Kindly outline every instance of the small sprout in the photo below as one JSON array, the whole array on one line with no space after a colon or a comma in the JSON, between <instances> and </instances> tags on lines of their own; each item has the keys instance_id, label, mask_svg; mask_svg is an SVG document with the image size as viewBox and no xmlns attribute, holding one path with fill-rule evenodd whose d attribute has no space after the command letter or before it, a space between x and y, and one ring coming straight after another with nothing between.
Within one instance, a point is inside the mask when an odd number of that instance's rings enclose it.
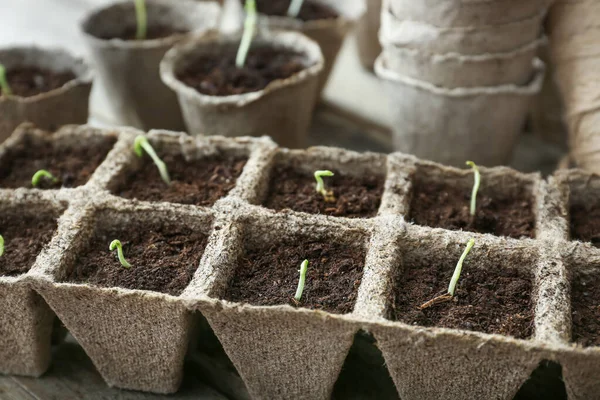
<instances>
[{"instance_id":1,"label":"small sprout","mask_svg":"<svg viewBox=\"0 0 600 400\"><path fill-rule=\"evenodd\" d=\"M335 202L335 197L332 191L327 191L324 184L323 177L329 177L334 176L334 173L328 170L318 170L314 172L315 179L317 182L316 187L316 191L321 194L324 198L326 202Z\"/></svg>"},{"instance_id":2,"label":"small sprout","mask_svg":"<svg viewBox=\"0 0 600 400\"><path fill-rule=\"evenodd\" d=\"M476 164L470 160L465 163L472 168L474 173L474 184L472 190L470 206L470 213L471 217L474 217L476 212L476 199L477 195L480 185L480 181L481 179L479 170Z\"/></svg>"},{"instance_id":3,"label":"small sprout","mask_svg":"<svg viewBox=\"0 0 600 400\"><path fill-rule=\"evenodd\" d=\"M169 175L166 164L160 159L151 145L145 136L140 135L135 138L134 145L134 151L138 157L143 157L143 149L149 155L157 167L161 176L162 180L169 186L171 182Z\"/></svg>"},{"instance_id":4,"label":"small sprout","mask_svg":"<svg viewBox=\"0 0 600 400\"><path fill-rule=\"evenodd\" d=\"M57 178L48 171L43 169L38 171L33 175L32 180L31 182L33 187L38 187L42 178L45 178L51 181L52 184L59 182L59 179Z\"/></svg>"},{"instance_id":5,"label":"small sprout","mask_svg":"<svg viewBox=\"0 0 600 400\"><path fill-rule=\"evenodd\" d=\"M308 260L305 259L302 263L299 272L300 272L300 276L298 285L297 290L295 294L294 299L296 302L299 302L301 298L304 289L308 264Z\"/></svg>"},{"instance_id":6,"label":"small sprout","mask_svg":"<svg viewBox=\"0 0 600 400\"><path fill-rule=\"evenodd\" d=\"M243 68L250 48L253 37L255 33L257 22L256 0L246 0L245 7L246 14L246 18L244 24L244 29L242 37L238 51L236 57L236 68Z\"/></svg>"},{"instance_id":7,"label":"small sprout","mask_svg":"<svg viewBox=\"0 0 600 400\"><path fill-rule=\"evenodd\" d=\"M0 258L4 253L4 239L2 235L0 235Z\"/></svg>"},{"instance_id":8,"label":"small sprout","mask_svg":"<svg viewBox=\"0 0 600 400\"><path fill-rule=\"evenodd\" d=\"M109 249L111 252L117 249L117 252L118 258L122 266L126 268L130 268L131 264L126 260L124 256L121 242L119 240L115 239L110 244Z\"/></svg>"},{"instance_id":9,"label":"small sprout","mask_svg":"<svg viewBox=\"0 0 600 400\"><path fill-rule=\"evenodd\" d=\"M0 64L0 86L1 94L7 96L8 96L12 95L12 91L7 80L6 69L4 65Z\"/></svg>"},{"instance_id":10,"label":"small sprout","mask_svg":"<svg viewBox=\"0 0 600 400\"><path fill-rule=\"evenodd\" d=\"M136 40L142 40L146 39L147 33L147 12L146 7L145 0L135 0L136 20L137 24L136 35Z\"/></svg>"},{"instance_id":11,"label":"small sprout","mask_svg":"<svg viewBox=\"0 0 600 400\"><path fill-rule=\"evenodd\" d=\"M287 11L287 15L292 18L297 18L298 15L302 7L304 0L292 0Z\"/></svg>"},{"instance_id":12,"label":"small sprout","mask_svg":"<svg viewBox=\"0 0 600 400\"><path fill-rule=\"evenodd\" d=\"M448 293L438 296L433 299L428 301L419 307L422 310L428 308L437 304L440 304L452 300L454 297L456 286L461 274L463 264L466 257L474 245L475 243L474 239L470 239L458 262L456 266L448 288Z\"/></svg>"}]
</instances>

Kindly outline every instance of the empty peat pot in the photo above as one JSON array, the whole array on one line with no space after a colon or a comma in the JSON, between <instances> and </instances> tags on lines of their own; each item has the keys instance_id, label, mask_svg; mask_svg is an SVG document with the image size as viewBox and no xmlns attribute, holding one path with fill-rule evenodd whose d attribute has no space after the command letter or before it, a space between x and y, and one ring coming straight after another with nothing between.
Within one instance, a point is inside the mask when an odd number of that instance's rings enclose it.
<instances>
[{"instance_id":1,"label":"empty peat pot","mask_svg":"<svg viewBox=\"0 0 600 400\"><path fill-rule=\"evenodd\" d=\"M161 79L177 93L189 134L202 134L232 136L255 136L270 135L278 144L288 147L303 147L317 98L318 80L323 68L323 56L317 43L297 32L280 32L265 36L258 36L253 40L244 68L235 68L235 60L240 41L240 36L222 36L215 32L210 32L195 39L181 44L168 51L161 64Z\"/></svg>"},{"instance_id":2,"label":"empty peat pot","mask_svg":"<svg viewBox=\"0 0 600 400\"><path fill-rule=\"evenodd\" d=\"M82 22L81 29L98 70L99 77L106 90L113 108L113 112L119 123L145 129L158 128L182 130L184 126L176 96L161 83L159 75L159 64L166 51L175 44L191 35L217 26L220 10L218 3L183 0L174 2L162 0L146 0L148 27L146 39L136 40L136 18L134 1L128 1L117 3L93 12Z\"/></svg>"},{"instance_id":3,"label":"empty peat pot","mask_svg":"<svg viewBox=\"0 0 600 400\"><path fill-rule=\"evenodd\" d=\"M64 124L82 124L87 122L89 98L92 85L92 73L86 64L81 60L60 49L44 49L36 47L13 47L0 50L0 62L6 69L7 80L12 92L8 97L5 93L0 94L0 142L4 141L21 122L29 121L44 129L54 130Z\"/></svg>"}]
</instances>

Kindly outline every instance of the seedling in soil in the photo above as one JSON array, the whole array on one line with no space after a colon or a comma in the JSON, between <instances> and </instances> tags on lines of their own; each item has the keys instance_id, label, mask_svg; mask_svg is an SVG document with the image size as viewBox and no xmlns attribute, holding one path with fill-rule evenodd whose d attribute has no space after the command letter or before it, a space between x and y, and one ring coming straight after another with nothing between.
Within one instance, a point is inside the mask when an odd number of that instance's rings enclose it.
<instances>
[{"instance_id":1,"label":"seedling in soil","mask_svg":"<svg viewBox=\"0 0 600 400\"><path fill-rule=\"evenodd\" d=\"M292 0L289 7L287 11L287 15L292 18L297 18L298 15L302 7L304 0Z\"/></svg>"},{"instance_id":2,"label":"seedling in soil","mask_svg":"<svg viewBox=\"0 0 600 400\"><path fill-rule=\"evenodd\" d=\"M480 185L480 179L481 181L479 169L475 163L471 161L467 161L466 164L472 168L474 173L474 184L472 190L470 206L470 214L473 219L475 217L476 209L476 199L477 195Z\"/></svg>"},{"instance_id":3,"label":"seedling in soil","mask_svg":"<svg viewBox=\"0 0 600 400\"><path fill-rule=\"evenodd\" d=\"M145 0L135 0L136 22L137 22L136 37L137 40L144 40L147 35L147 12L146 7Z\"/></svg>"},{"instance_id":4,"label":"seedling in soil","mask_svg":"<svg viewBox=\"0 0 600 400\"><path fill-rule=\"evenodd\" d=\"M0 235L0 258L4 253L4 239L2 235Z\"/></svg>"},{"instance_id":5,"label":"seedling in soil","mask_svg":"<svg viewBox=\"0 0 600 400\"><path fill-rule=\"evenodd\" d=\"M109 249L112 253L116 248L117 252L118 258L122 266L126 268L130 268L131 264L126 260L124 256L121 242L119 240L115 239L110 244Z\"/></svg>"},{"instance_id":6,"label":"seedling in soil","mask_svg":"<svg viewBox=\"0 0 600 400\"><path fill-rule=\"evenodd\" d=\"M1 94L7 96L8 96L12 95L12 91L8 83L8 82L6 74L6 69L4 65L0 64L0 86Z\"/></svg>"},{"instance_id":7,"label":"seedling in soil","mask_svg":"<svg viewBox=\"0 0 600 400\"><path fill-rule=\"evenodd\" d=\"M304 260L301 265L301 267L299 271L300 272L300 276L298 285L294 298L295 301L298 302L301 300L301 297L304 289L308 264L308 260Z\"/></svg>"},{"instance_id":8,"label":"seedling in soil","mask_svg":"<svg viewBox=\"0 0 600 400\"><path fill-rule=\"evenodd\" d=\"M334 173L328 170L317 170L314 174L315 179L317 183L316 186L316 191L321 194L324 198L326 202L335 202L335 197L332 191L327 191L324 184L323 177L329 177L334 176Z\"/></svg>"},{"instance_id":9,"label":"seedling in soil","mask_svg":"<svg viewBox=\"0 0 600 400\"><path fill-rule=\"evenodd\" d=\"M246 60L257 25L257 17L256 4L255 0L246 0L245 6L246 16L244 24L244 30L238 51L236 57L236 68L243 68L245 64Z\"/></svg>"},{"instance_id":10,"label":"seedling in soil","mask_svg":"<svg viewBox=\"0 0 600 400\"><path fill-rule=\"evenodd\" d=\"M59 182L59 179L49 172L50 171L44 170L39 170L33 175L32 180L31 182L33 187L35 187L39 186L40 182L42 179L46 179L50 180L52 184Z\"/></svg>"},{"instance_id":11,"label":"seedling in soil","mask_svg":"<svg viewBox=\"0 0 600 400\"><path fill-rule=\"evenodd\" d=\"M474 239L470 239L458 262L456 266L449 285L447 293L443 295L435 297L435 298L425 303L418 308L425 309L435 305L449 301L453 299L455 294L456 286L461 274L463 264L466 257L474 245L475 243Z\"/></svg>"},{"instance_id":12,"label":"seedling in soil","mask_svg":"<svg viewBox=\"0 0 600 400\"><path fill-rule=\"evenodd\" d=\"M145 136L140 135L135 138L134 145L134 151L138 157L143 157L143 150L149 155L157 167L161 176L162 180L169 186L171 182L169 175L166 165L158 156L153 148Z\"/></svg>"}]
</instances>

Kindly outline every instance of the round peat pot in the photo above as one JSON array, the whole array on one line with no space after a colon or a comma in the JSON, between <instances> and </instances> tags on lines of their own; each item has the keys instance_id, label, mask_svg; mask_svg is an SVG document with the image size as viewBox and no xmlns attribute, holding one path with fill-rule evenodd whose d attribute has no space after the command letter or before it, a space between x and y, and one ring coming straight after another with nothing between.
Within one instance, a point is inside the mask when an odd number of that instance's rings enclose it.
<instances>
[{"instance_id":1,"label":"round peat pot","mask_svg":"<svg viewBox=\"0 0 600 400\"><path fill-rule=\"evenodd\" d=\"M472 160L479 164L488 166L506 164L509 160L516 140L523 127L533 96L539 92L544 76L544 64L537 59L535 63L535 76L526 86L508 85L486 87L446 89L402 75L388 69L381 55L375 63L376 74L383 79L388 95L394 129L394 144L396 149L423 158L455 166L464 166L465 160Z\"/></svg>"},{"instance_id":2,"label":"round peat pot","mask_svg":"<svg viewBox=\"0 0 600 400\"><path fill-rule=\"evenodd\" d=\"M452 27L480 27L490 25L496 25L525 20L534 16L545 10L549 7L551 0L421 0L417 1L411 0L389 0L391 9L394 14L408 20L421 21L434 26L447 28Z\"/></svg>"},{"instance_id":3,"label":"round peat pot","mask_svg":"<svg viewBox=\"0 0 600 400\"><path fill-rule=\"evenodd\" d=\"M32 122L43 129L52 131L65 124L86 124L88 117L88 110L89 98L92 86L92 73L86 64L81 60L60 49L43 49L35 47L14 47L0 50L0 61L6 68L8 81L14 93L10 96L0 95L0 143L5 140L20 123L27 121Z\"/></svg>"},{"instance_id":4,"label":"round peat pot","mask_svg":"<svg viewBox=\"0 0 600 400\"><path fill-rule=\"evenodd\" d=\"M184 128L183 121L176 97L160 80L159 71L160 61L168 49L180 41L189 37L195 32L201 32L217 26L221 8L217 3L188 0L169 1L163 0L147 0L148 35L146 40L135 40L136 17L134 1L126 1L95 11L84 20L81 27L98 71L100 79L113 107L113 112L118 119L118 123L145 129L158 128L180 130Z\"/></svg>"},{"instance_id":5,"label":"round peat pot","mask_svg":"<svg viewBox=\"0 0 600 400\"><path fill-rule=\"evenodd\" d=\"M392 46L386 47L383 52L383 58L387 68L399 74L412 78L428 82L434 85L449 88L466 87L495 86L507 84L523 85L530 81L534 71L533 62L540 46L546 43L546 39L542 37L514 51L504 53L473 55L462 55L457 53L437 54L424 52L414 49Z\"/></svg>"},{"instance_id":6,"label":"round peat pot","mask_svg":"<svg viewBox=\"0 0 600 400\"><path fill-rule=\"evenodd\" d=\"M356 38L358 49L358 53L361 63L365 68L372 69L375 61L381 52L382 50L378 37L379 27L380 29L381 0L367 0L367 7L366 12L359 21L356 28Z\"/></svg>"},{"instance_id":7,"label":"round peat pot","mask_svg":"<svg viewBox=\"0 0 600 400\"><path fill-rule=\"evenodd\" d=\"M189 133L231 136L256 136L269 135L281 145L289 147L303 147L317 98L318 80L323 68L323 56L317 44L303 35L295 32L280 32L254 38L248 57L249 61L254 50L268 49L296 54L301 61L304 68L283 79L275 79L261 89L240 94L216 95L205 94L183 82L181 76L196 66L202 68L207 58L217 60L235 56L240 42L240 36L222 36L215 32L209 32L203 36L174 47L166 55L161 64L161 75L163 82L177 93ZM215 70L213 74L220 75L220 70ZM207 86L215 83L206 81Z\"/></svg>"},{"instance_id":8,"label":"round peat pot","mask_svg":"<svg viewBox=\"0 0 600 400\"><path fill-rule=\"evenodd\" d=\"M381 15L381 28L379 34L380 41L383 47L393 46L413 48L432 53L459 53L467 55L475 55L479 54L509 52L524 46L540 37L542 32L542 22L545 15L545 11L539 13L532 17L523 20L497 25L491 25L479 27L441 28L419 21L408 20L402 19L395 15L388 9L384 8Z\"/></svg>"}]
</instances>

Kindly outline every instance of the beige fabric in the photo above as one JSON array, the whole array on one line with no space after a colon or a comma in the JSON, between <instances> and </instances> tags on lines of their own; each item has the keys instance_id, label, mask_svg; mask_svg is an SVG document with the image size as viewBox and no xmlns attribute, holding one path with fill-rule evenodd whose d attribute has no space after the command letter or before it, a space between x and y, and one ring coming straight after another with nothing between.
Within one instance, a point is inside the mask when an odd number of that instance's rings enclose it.
<instances>
[{"instance_id":1,"label":"beige fabric","mask_svg":"<svg viewBox=\"0 0 600 400\"><path fill-rule=\"evenodd\" d=\"M219 53L224 51L238 49L240 36L223 36L216 32L210 32L202 36L175 47L168 52L161 63L161 78L178 96L189 133L231 136L254 136L269 135L281 145L288 147L303 147L307 136L317 96L318 79L323 69L323 56L317 44L303 35L293 32L285 32L273 33L268 36L258 36L253 41L253 46L273 46L297 51L305 55L306 63L309 67L284 80L276 80L262 90L239 95L221 96L211 96L202 94L177 79L177 74L195 61L197 57L203 54Z\"/></svg>"},{"instance_id":2,"label":"beige fabric","mask_svg":"<svg viewBox=\"0 0 600 400\"><path fill-rule=\"evenodd\" d=\"M18 125L26 121L32 122L42 128L52 130L67 124L83 124L87 122L89 98L92 86L92 74L86 63L59 49L43 49L36 47L14 47L10 48L0 49L0 62L8 69L20 66L35 66L58 72L71 71L76 78L57 89L34 96L24 98L19 96L0 96L0 143L6 139Z\"/></svg>"},{"instance_id":3,"label":"beige fabric","mask_svg":"<svg viewBox=\"0 0 600 400\"><path fill-rule=\"evenodd\" d=\"M366 0L366 11L362 18L359 21L356 28L356 38L358 49L358 53L361 63L365 68L372 69L376 58L378 57L382 50L381 46L378 39L378 33L380 26L381 4L381 0Z\"/></svg>"},{"instance_id":4,"label":"beige fabric","mask_svg":"<svg viewBox=\"0 0 600 400\"><path fill-rule=\"evenodd\" d=\"M199 2L191 0L170 1L166 0L147 0L147 7L149 25L158 24L189 31L189 34L180 34L161 39L138 41L126 41L119 39L104 40L97 37L119 35L126 26L135 26L134 2L122 1L92 13L81 23L81 29L97 69L101 85L106 89L119 124L146 129L159 128L178 130L184 130L184 125L176 96L160 81L159 64L166 51L175 44L196 34L217 27L221 7L215 2Z\"/></svg>"}]
</instances>

